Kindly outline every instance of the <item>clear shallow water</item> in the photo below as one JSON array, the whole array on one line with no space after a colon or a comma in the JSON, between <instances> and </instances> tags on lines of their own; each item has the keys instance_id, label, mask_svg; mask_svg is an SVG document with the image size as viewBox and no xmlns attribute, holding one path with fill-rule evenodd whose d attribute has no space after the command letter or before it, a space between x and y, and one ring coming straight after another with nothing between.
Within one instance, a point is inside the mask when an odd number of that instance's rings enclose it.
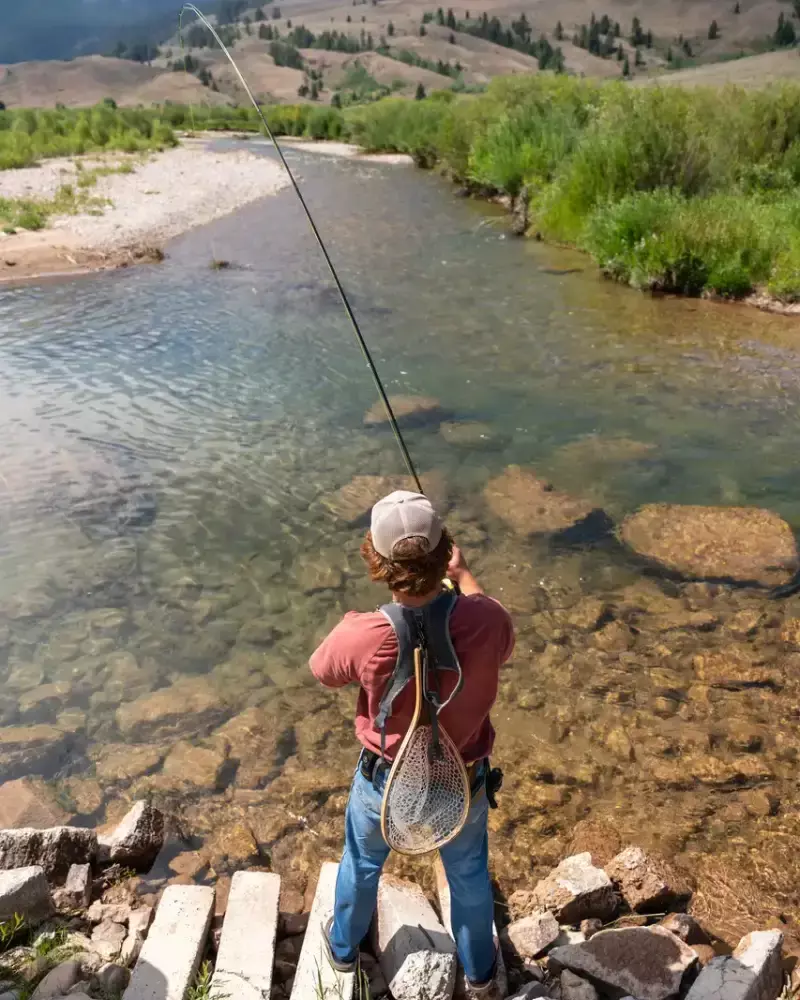
<instances>
[{"instance_id":1,"label":"clear shallow water","mask_svg":"<svg viewBox=\"0 0 800 1000\"><path fill-rule=\"evenodd\" d=\"M355 751L350 726L353 695L323 693L310 683L304 663L315 642L347 608L374 606L381 595L363 581L357 551L361 532L333 518L323 500L358 474L389 475L404 471L389 431L362 425L376 394L293 197L287 192L175 242L165 265L0 294L0 778L37 774L50 781L72 814L99 820L145 790L168 797L207 840L244 821L279 869L298 871L337 849L340 815ZM795 604L769 605L757 594L708 595L650 580L617 548L558 550L519 541L489 512L480 493L510 463L531 466L561 489L596 500L616 519L645 502L751 503L775 509L800 529L800 471L794 458L800 435L800 329L797 322L710 303L650 299L600 280L586 258L507 237L501 216L482 205L456 200L443 182L410 169L291 156L391 392L435 396L452 420L479 420L491 426L491 448L448 446L435 419L408 431L408 444L422 472L437 469L446 479L452 523L487 584L515 611L521 639L498 705L498 757L510 773L501 808L493 817L498 877L504 892L563 851L578 818L605 818L628 836L677 855L725 860L785 909L796 904L784 854L797 822L792 758L784 744L794 738L797 670L777 636ZM739 644L775 664L781 689L698 691L692 658L699 650L730 646L729 621L742 610L763 615L758 629ZM593 596L609 603L635 630L630 644L605 651L568 619ZM719 619L709 632L659 633L659 594L674 609L706 608ZM632 460L615 458L602 441L622 437L653 446ZM775 817L745 797L769 792L782 803ZM235 270L210 271L211 258L232 260ZM729 734L752 729L750 743Z\"/></svg>"}]
</instances>

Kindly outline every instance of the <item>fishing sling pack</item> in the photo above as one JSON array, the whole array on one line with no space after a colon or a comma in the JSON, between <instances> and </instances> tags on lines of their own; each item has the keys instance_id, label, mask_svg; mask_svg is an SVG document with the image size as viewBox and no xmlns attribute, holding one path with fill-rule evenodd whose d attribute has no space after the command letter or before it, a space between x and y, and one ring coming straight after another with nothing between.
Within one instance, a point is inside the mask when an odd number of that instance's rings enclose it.
<instances>
[{"instance_id":1,"label":"fishing sling pack","mask_svg":"<svg viewBox=\"0 0 800 1000\"><path fill-rule=\"evenodd\" d=\"M393 763L384 791L381 815L382 833L389 846L403 855L421 855L437 849L456 837L465 824L471 799L469 778L462 758L456 746L439 722L438 715L463 688L463 673L450 637L449 622L459 594L449 589L423 608L409 608L390 603L380 609L391 624L398 640L398 654L395 669L383 696L375 722L381 733L381 757L385 754L386 726L396 699L413 681L416 687L416 703L411 723ZM440 694L440 672L455 672L456 683L452 693L443 701Z\"/></svg>"}]
</instances>

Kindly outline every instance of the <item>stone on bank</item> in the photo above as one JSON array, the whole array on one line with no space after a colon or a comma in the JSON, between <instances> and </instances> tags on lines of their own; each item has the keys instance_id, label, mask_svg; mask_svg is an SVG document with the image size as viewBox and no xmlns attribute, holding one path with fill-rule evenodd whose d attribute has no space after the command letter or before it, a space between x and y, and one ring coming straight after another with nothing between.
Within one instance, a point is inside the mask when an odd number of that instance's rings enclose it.
<instances>
[{"instance_id":1,"label":"stone on bank","mask_svg":"<svg viewBox=\"0 0 800 1000\"><path fill-rule=\"evenodd\" d=\"M784 984L781 956L783 937L780 931L764 931L750 933L742 939L732 955L715 958L703 969L687 995L686 1000L760 1000L775 1000L782 993Z\"/></svg>"},{"instance_id":2,"label":"stone on bank","mask_svg":"<svg viewBox=\"0 0 800 1000\"><path fill-rule=\"evenodd\" d=\"M54 910L49 888L43 868L39 866L28 866L0 872L0 920L7 920L19 913L30 924L37 924L50 917Z\"/></svg>"},{"instance_id":3,"label":"stone on bank","mask_svg":"<svg viewBox=\"0 0 800 1000\"><path fill-rule=\"evenodd\" d=\"M648 928L638 927L603 931L595 935L588 942L554 949L549 953L548 962L551 971L560 972L565 969L588 978L605 990L622 992L643 1000L666 1000L680 991L684 974L698 961L695 952L667 930L657 926Z\"/></svg>"},{"instance_id":4,"label":"stone on bank","mask_svg":"<svg viewBox=\"0 0 800 1000\"><path fill-rule=\"evenodd\" d=\"M135 804L112 833L100 838L100 844L104 855L109 861L134 865L142 870L151 866L162 847L164 838L164 815L148 802L140 801Z\"/></svg>"},{"instance_id":5,"label":"stone on bank","mask_svg":"<svg viewBox=\"0 0 800 1000\"><path fill-rule=\"evenodd\" d=\"M535 911L550 911L559 924L578 925L583 919L596 918L606 922L614 918L618 908L618 900L611 881L606 873L592 864L592 857L588 852L566 858L544 879L537 884L532 891L520 890L512 894L508 902L513 913L529 915Z\"/></svg>"},{"instance_id":6,"label":"stone on bank","mask_svg":"<svg viewBox=\"0 0 800 1000\"><path fill-rule=\"evenodd\" d=\"M66 875L71 865L92 863L97 855L97 835L91 830L62 826L43 830L30 828L4 830L0 831L0 869L24 868L37 865L41 866L48 877L58 877Z\"/></svg>"},{"instance_id":7,"label":"stone on bank","mask_svg":"<svg viewBox=\"0 0 800 1000\"><path fill-rule=\"evenodd\" d=\"M419 1000L421 983L425 983L427 1000L450 1000L455 986L457 961L454 942L440 922L422 891L414 884L384 875L380 880L376 918L373 922L373 944L392 996L397 1000Z\"/></svg>"}]
</instances>

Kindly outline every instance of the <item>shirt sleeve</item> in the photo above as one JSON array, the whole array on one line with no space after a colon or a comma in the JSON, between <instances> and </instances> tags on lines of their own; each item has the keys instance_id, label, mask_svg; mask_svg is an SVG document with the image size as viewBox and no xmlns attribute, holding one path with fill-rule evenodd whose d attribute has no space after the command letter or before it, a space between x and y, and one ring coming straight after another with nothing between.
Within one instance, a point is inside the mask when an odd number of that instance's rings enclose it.
<instances>
[{"instance_id":1,"label":"shirt sleeve","mask_svg":"<svg viewBox=\"0 0 800 1000\"><path fill-rule=\"evenodd\" d=\"M323 686L330 688L340 688L358 679L357 668L352 654L353 644L347 639L352 630L346 617L329 634L311 656L309 663L312 674Z\"/></svg>"}]
</instances>

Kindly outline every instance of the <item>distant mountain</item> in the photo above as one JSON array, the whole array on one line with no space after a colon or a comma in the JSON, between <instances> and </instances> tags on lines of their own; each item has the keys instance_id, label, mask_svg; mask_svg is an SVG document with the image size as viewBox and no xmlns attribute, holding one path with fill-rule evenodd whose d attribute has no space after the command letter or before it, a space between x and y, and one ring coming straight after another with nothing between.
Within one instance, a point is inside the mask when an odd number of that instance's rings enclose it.
<instances>
[{"instance_id":1,"label":"distant mountain","mask_svg":"<svg viewBox=\"0 0 800 1000\"><path fill-rule=\"evenodd\" d=\"M145 41L156 43L175 33L182 0L28 0L27 4L14 0L0 0L0 63L11 63L31 60L68 59L80 55L110 51L119 39L126 43Z\"/></svg>"}]
</instances>

